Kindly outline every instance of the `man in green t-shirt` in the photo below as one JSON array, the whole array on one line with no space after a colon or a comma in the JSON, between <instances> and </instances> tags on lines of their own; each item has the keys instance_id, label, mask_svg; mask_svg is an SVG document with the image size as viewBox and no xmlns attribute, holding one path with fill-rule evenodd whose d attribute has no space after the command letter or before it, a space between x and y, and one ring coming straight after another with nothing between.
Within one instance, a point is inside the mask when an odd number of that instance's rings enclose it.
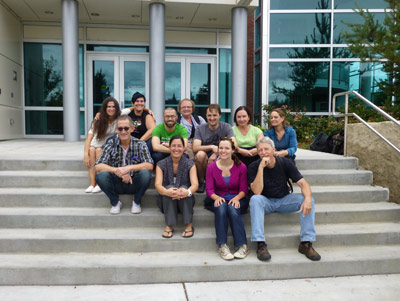
<instances>
[{"instance_id":1,"label":"man in green t-shirt","mask_svg":"<svg viewBox=\"0 0 400 301\"><path fill-rule=\"evenodd\" d=\"M152 156L155 164L160 160L164 158L170 154L169 142L172 137L178 135L184 138L185 146L187 148L188 138L188 134L186 128L177 122L178 115L175 109L171 107L167 107L164 111L163 117L164 119L164 123L160 124L153 129L152 136L152 142L153 152Z\"/></svg>"}]
</instances>

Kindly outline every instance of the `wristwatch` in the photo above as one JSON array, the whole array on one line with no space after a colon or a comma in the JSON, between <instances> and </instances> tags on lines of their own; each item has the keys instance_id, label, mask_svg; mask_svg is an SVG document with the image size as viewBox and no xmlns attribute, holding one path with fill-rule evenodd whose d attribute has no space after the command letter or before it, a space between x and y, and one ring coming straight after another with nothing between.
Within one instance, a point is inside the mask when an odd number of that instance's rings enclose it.
<instances>
[{"instance_id":1,"label":"wristwatch","mask_svg":"<svg viewBox=\"0 0 400 301\"><path fill-rule=\"evenodd\" d=\"M188 190L188 197L191 197L192 195L192 193L190 189L186 189Z\"/></svg>"}]
</instances>

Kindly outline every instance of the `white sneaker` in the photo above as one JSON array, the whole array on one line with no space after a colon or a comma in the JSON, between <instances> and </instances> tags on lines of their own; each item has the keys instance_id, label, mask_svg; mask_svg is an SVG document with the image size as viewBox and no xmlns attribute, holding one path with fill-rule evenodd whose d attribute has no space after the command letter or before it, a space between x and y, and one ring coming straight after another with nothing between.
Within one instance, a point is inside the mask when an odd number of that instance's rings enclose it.
<instances>
[{"instance_id":1,"label":"white sneaker","mask_svg":"<svg viewBox=\"0 0 400 301\"><path fill-rule=\"evenodd\" d=\"M96 185L93 190L92 193L98 193L102 191L101 188L97 185Z\"/></svg>"},{"instance_id":2,"label":"white sneaker","mask_svg":"<svg viewBox=\"0 0 400 301\"><path fill-rule=\"evenodd\" d=\"M133 214L137 214L141 213L141 206L135 203L134 199L132 202L132 204L131 213Z\"/></svg>"},{"instance_id":3,"label":"white sneaker","mask_svg":"<svg viewBox=\"0 0 400 301\"><path fill-rule=\"evenodd\" d=\"M234 254L233 256L227 244L224 244L219 247L218 252L222 259L226 260L230 260L234 259Z\"/></svg>"},{"instance_id":4,"label":"white sneaker","mask_svg":"<svg viewBox=\"0 0 400 301\"><path fill-rule=\"evenodd\" d=\"M121 201L118 201L117 205L111 207L110 212L112 214L119 214L122 207L122 205Z\"/></svg>"},{"instance_id":5,"label":"white sneaker","mask_svg":"<svg viewBox=\"0 0 400 301\"><path fill-rule=\"evenodd\" d=\"M92 193L94 188L94 186L90 185L85 191L85 193Z\"/></svg>"},{"instance_id":6,"label":"white sneaker","mask_svg":"<svg viewBox=\"0 0 400 301\"><path fill-rule=\"evenodd\" d=\"M246 244L242 244L233 255L235 258L242 259L246 257L249 253L250 251L247 245Z\"/></svg>"}]
</instances>

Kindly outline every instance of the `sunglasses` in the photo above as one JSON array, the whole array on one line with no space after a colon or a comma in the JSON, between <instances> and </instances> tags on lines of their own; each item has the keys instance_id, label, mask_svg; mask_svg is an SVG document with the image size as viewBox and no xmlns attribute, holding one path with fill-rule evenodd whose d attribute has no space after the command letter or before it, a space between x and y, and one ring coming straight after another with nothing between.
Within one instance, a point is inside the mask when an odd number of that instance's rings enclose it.
<instances>
[{"instance_id":1,"label":"sunglasses","mask_svg":"<svg viewBox=\"0 0 400 301\"><path fill-rule=\"evenodd\" d=\"M126 127L128 126L124 127L117 127L117 130L120 132L124 131L123 130L127 132L129 131L130 127Z\"/></svg>"}]
</instances>

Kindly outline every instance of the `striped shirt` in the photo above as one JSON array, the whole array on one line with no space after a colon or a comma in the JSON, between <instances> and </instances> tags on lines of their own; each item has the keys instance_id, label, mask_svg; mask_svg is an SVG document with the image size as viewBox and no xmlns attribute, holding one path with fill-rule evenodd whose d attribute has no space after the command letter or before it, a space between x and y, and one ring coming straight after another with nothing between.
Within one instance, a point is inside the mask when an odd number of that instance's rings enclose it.
<instances>
[{"instance_id":1,"label":"striped shirt","mask_svg":"<svg viewBox=\"0 0 400 301\"><path fill-rule=\"evenodd\" d=\"M122 147L120 144L120 140L118 135L116 135L111 138L107 140L106 144L104 145L103 150L100 156L96 162L96 165L102 163L114 167L122 167L128 165L133 165L142 163L146 162L154 164L151 156L147 146L145 142L131 136L131 140L126 156L124 163L124 152ZM130 172L131 177L134 172Z\"/></svg>"}]
</instances>

